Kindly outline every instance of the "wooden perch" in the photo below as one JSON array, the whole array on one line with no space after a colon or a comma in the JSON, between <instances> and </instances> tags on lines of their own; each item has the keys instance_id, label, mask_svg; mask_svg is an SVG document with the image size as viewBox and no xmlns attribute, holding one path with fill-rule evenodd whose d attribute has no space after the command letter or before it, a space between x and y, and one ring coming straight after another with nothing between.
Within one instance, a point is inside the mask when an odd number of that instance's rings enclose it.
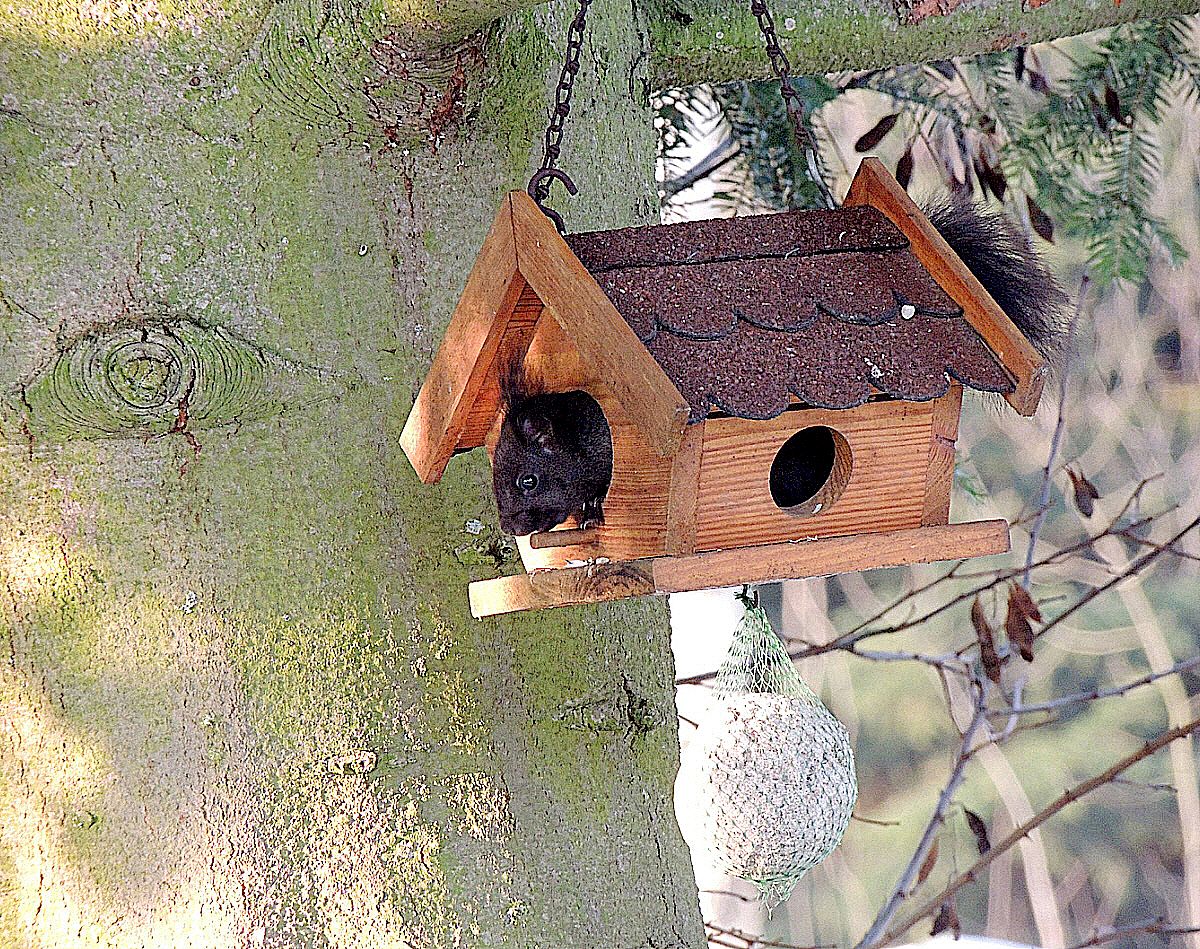
<instances>
[{"instance_id":1,"label":"wooden perch","mask_svg":"<svg viewBox=\"0 0 1200 949\"><path fill-rule=\"evenodd\" d=\"M593 543L599 538L599 532L595 527L588 528L573 528L547 531L535 533L529 536L530 546L534 549L544 549Z\"/></svg>"},{"instance_id":2,"label":"wooden perch","mask_svg":"<svg viewBox=\"0 0 1200 949\"><path fill-rule=\"evenodd\" d=\"M867 534L712 551L704 553L546 570L470 583L469 595L472 614L478 618L510 612L621 599L633 596L679 592L811 576L820 576L897 565L961 559L1009 551L1009 526L1003 519L959 524L917 528L881 534Z\"/></svg>"}]
</instances>

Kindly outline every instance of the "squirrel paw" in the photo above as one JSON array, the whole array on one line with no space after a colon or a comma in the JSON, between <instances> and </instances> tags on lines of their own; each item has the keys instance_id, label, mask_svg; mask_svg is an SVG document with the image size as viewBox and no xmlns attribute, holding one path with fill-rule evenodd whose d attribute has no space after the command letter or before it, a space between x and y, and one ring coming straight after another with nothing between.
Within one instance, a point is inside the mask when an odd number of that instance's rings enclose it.
<instances>
[{"instance_id":1,"label":"squirrel paw","mask_svg":"<svg viewBox=\"0 0 1200 949\"><path fill-rule=\"evenodd\" d=\"M579 520L581 529L586 529L603 525L604 519L602 504L602 499L596 499L585 503L581 512Z\"/></svg>"}]
</instances>

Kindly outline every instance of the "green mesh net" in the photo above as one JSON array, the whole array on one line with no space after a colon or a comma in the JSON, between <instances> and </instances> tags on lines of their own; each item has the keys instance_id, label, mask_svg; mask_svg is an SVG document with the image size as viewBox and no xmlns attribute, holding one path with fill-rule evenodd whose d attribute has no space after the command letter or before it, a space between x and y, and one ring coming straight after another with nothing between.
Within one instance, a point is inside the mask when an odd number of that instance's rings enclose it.
<instances>
[{"instance_id":1,"label":"green mesh net","mask_svg":"<svg viewBox=\"0 0 1200 949\"><path fill-rule=\"evenodd\" d=\"M735 632L727 658L718 670L713 707L697 734L695 764L703 808L702 831L719 870L754 883L768 909L786 900L802 875L828 856L841 840L849 822L858 791L848 733L800 678L792 661L761 607L747 599L747 609Z\"/></svg>"}]
</instances>

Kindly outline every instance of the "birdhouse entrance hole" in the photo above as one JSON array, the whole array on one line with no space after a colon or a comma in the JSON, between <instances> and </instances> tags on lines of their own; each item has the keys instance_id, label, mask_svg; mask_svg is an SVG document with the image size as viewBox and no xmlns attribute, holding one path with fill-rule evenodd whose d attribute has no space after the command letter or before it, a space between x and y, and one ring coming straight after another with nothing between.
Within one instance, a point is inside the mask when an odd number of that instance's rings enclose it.
<instances>
[{"instance_id":1,"label":"birdhouse entrance hole","mask_svg":"<svg viewBox=\"0 0 1200 949\"><path fill-rule=\"evenodd\" d=\"M831 506L840 496L849 481L852 464L852 454L846 439L838 432L826 426L811 426L792 435L777 452L770 470L769 487L773 501L784 512L797 517L805 517L817 514Z\"/></svg>"}]
</instances>

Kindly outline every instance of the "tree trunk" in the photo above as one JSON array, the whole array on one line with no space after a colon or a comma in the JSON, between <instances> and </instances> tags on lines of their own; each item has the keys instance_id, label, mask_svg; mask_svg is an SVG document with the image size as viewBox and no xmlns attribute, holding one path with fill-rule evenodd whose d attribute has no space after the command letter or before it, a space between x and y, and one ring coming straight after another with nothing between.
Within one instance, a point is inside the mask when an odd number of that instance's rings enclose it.
<instances>
[{"instance_id":1,"label":"tree trunk","mask_svg":"<svg viewBox=\"0 0 1200 949\"><path fill-rule=\"evenodd\" d=\"M19 946L413 946L675 947L703 945L690 865L669 807L677 747L665 607L640 601L477 622L466 614L467 579L516 568L497 530L482 452L455 458L439 486L420 486L396 444L405 416L503 191L523 184L535 159L570 7L514 12L482 39L470 32L518 3L444 4L421 20L418 3L104 0L22 7L0 6L0 557L8 657L0 677L0 944ZM744 19L726 44L710 10L632 16L625 0L597 0L563 159L584 193L565 209L571 229L649 221L655 212L650 84L740 69L752 46ZM861 65L881 48L866 40Z\"/></svg>"},{"instance_id":2,"label":"tree trunk","mask_svg":"<svg viewBox=\"0 0 1200 949\"><path fill-rule=\"evenodd\" d=\"M2 548L8 647L3 681L0 944L40 946L702 946L692 870L669 805L678 752L665 606L649 601L476 623L467 614L467 579L500 571L500 545L482 452L455 459L441 485L420 486L396 442L406 414L503 191L524 184L541 127L566 13L519 14L493 35L437 49L383 28L384 8L293 2L236 9L99 2L51 22L9 21L3 35L3 350ZM645 94L645 31L617 2L598 4L567 146L586 196L569 210L572 227L652 218L654 135Z\"/></svg>"}]
</instances>

